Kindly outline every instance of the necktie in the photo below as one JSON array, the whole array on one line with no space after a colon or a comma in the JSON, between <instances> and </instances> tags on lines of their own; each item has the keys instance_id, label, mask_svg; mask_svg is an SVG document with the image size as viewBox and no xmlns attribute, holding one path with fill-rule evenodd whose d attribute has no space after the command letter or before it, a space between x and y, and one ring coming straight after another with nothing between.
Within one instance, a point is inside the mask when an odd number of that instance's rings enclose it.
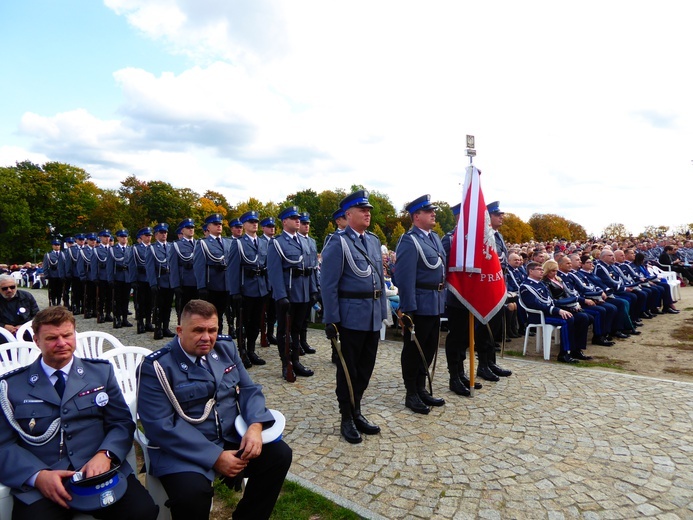
<instances>
[{"instance_id":1,"label":"necktie","mask_svg":"<svg viewBox=\"0 0 693 520\"><path fill-rule=\"evenodd\" d=\"M293 239L297 244L299 244L298 236L296 235L295 236L294 234Z\"/></svg>"},{"instance_id":2,"label":"necktie","mask_svg":"<svg viewBox=\"0 0 693 520\"><path fill-rule=\"evenodd\" d=\"M196 365L202 368L211 374L211 370L207 364L206 360L204 360L202 356L198 356L196 359Z\"/></svg>"},{"instance_id":3,"label":"necktie","mask_svg":"<svg viewBox=\"0 0 693 520\"><path fill-rule=\"evenodd\" d=\"M429 238L431 242L433 245L434 249L438 250L437 249L437 245L433 235L433 232L429 232Z\"/></svg>"},{"instance_id":4,"label":"necktie","mask_svg":"<svg viewBox=\"0 0 693 520\"><path fill-rule=\"evenodd\" d=\"M367 246L366 239L364 234L362 234L361 236L360 234L360 239L363 246L366 251L367 251Z\"/></svg>"},{"instance_id":5,"label":"necktie","mask_svg":"<svg viewBox=\"0 0 693 520\"><path fill-rule=\"evenodd\" d=\"M54 385L54 387L60 398L62 398L64 394L66 384L65 383L64 374L61 370L57 370L54 374L58 377Z\"/></svg>"},{"instance_id":6,"label":"necktie","mask_svg":"<svg viewBox=\"0 0 693 520\"><path fill-rule=\"evenodd\" d=\"M219 245L222 246L222 244L221 237L217 236L219 237L216 237L216 239Z\"/></svg>"}]
</instances>

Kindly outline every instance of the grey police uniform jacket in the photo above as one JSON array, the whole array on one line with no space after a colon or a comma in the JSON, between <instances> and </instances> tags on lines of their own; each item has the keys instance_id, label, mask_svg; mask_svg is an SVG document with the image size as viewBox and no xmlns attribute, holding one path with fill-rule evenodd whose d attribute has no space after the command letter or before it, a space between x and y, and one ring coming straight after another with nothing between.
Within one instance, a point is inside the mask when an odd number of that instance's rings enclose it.
<instances>
[{"instance_id":1,"label":"grey police uniform jacket","mask_svg":"<svg viewBox=\"0 0 693 520\"><path fill-rule=\"evenodd\" d=\"M318 265L318 257L317 246L316 242L313 238L309 236L305 236L298 234L299 238L301 238L305 240L308 246L309 255L306 260L306 267L312 269L312 277L314 278L314 282L318 292L320 291L320 281Z\"/></svg>"},{"instance_id":2,"label":"grey police uniform jacket","mask_svg":"<svg viewBox=\"0 0 693 520\"><path fill-rule=\"evenodd\" d=\"M60 251L50 251L44 255L43 264L47 278L50 279L64 278L64 260Z\"/></svg>"},{"instance_id":3,"label":"grey police uniform jacket","mask_svg":"<svg viewBox=\"0 0 693 520\"><path fill-rule=\"evenodd\" d=\"M91 260L94 253L93 249L89 246L85 246L78 251L77 268L78 277L83 281L91 281L94 279L93 277L91 265Z\"/></svg>"},{"instance_id":4,"label":"grey police uniform jacket","mask_svg":"<svg viewBox=\"0 0 693 520\"><path fill-rule=\"evenodd\" d=\"M410 312L424 316L438 316L444 313L445 297L445 272L446 258L441 240L435 232L431 232L428 237L421 229L414 226L402 236L396 248L395 283L399 290L400 302L400 308L404 312Z\"/></svg>"},{"instance_id":5,"label":"grey police uniform jacket","mask_svg":"<svg viewBox=\"0 0 693 520\"><path fill-rule=\"evenodd\" d=\"M230 294L241 294L245 296L257 298L266 296L269 292L267 280L267 255L268 241L257 237L257 245L253 245L252 238L245 234L242 237L232 242L227 273L229 290Z\"/></svg>"},{"instance_id":6,"label":"grey police uniform jacket","mask_svg":"<svg viewBox=\"0 0 693 520\"><path fill-rule=\"evenodd\" d=\"M173 249L171 244L155 241L150 246L150 250L146 257L145 264L147 280L150 286L158 286L161 288L172 288L170 277L170 268Z\"/></svg>"},{"instance_id":7,"label":"grey police uniform jacket","mask_svg":"<svg viewBox=\"0 0 693 520\"><path fill-rule=\"evenodd\" d=\"M234 427L239 405L246 424L263 423L263 427L271 427L274 423L273 417L266 407L261 385L252 382L230 337L220 336L211 352L206 357L211 373L191 361L181 347L177 337L164 347L145 358L139 371L138 413L149 441L150 473L155 476L184 472L198 472L213 481L215 474L213 466L224 449L224 443L239 443L241 439ZM215 396L216 404L206 420L199 424L191 424L178 415L165 393L157 377L154 366L156 360L163 368L167 379L184 413L191 418L200 418L209 399Z\"/></svg>"},{"instance_id":8,"label":"grey police uniform jacket","mask_svg":"<svg viewBox=\"0 0 693 520\"><path fill-rule=\"evenodd\" d=\"M214 291L228 291L226 269L227 271L231 245L235 245L227 238L221 236L221 244L214 236L210 235L208 237L198 240L195 245L193 262L195 275L198 289L206 289Z\"/></svg>"},{"instance_id":9,"label":"grey police uniform jacket","mask_svg":"<svg viewBox=\"0 0 693 520\"><path fill-rule=\"evenodd\" d=\"M377 331L381 329L383 320L387 318L388 306L383 286L383 268L380 242L376 235L367 232L365 238L367 249L365 249L357 233L348 226L344 233L335 234L323 250L322 259L322 292L325 323L338 323L345 328L364 331Z\"/></svg>"},{"instance_id":10,"label":"grey police uniform jacket","mask_svg":"<svg viewBox=\"0 0 693 520\"><path fill-rule=\"evenodd\" d=\"M80 255L80 247L77 245L73 245L66 250L66 265L65 270L67 278L79 278L78 263Z\"/></svg>"},{"instance_id":11,"label":"grey police uniform jacket","mask_svg":"<svg viewBox=\"0 0 693 520\"><path fill-rule=\"evenodd\" d=\"M197 281L195 275L193 261L194 256L195 240L182 239L171 244L173 251L170 261L170 271L171 288L186 287L197 287Z\"/></svg>"},{"instance_id":12,"label":"grey police uniform jacket","mask_svg":"<svg viewBox=\"0 0 693 520\"><path fill-rule=\"evenodd\" d=\"M289 234L282 232L279 236L272 239L268 248L268 256L267 263L269 280L273 292L272 296L276 301L286 297L293 303L307 303L310 299L310 294L317 292L316 278L309 259L310 251L308 241L297 234L298 242L293 240Z\"/></svg>"},{"instance_id":13,"label":"grey police uniform jacket","mask_svg":"<svg viewBox=\"0 0 693 520\"><path fill-rule=\"evenodd\" d=\"M14 411L14 417L23 431L33 436L42 435L56 418L60 418L64 448L60 454L61 430L44 446L31 446L13 429L4 413L0 413L0 482L12 488L12 493L24 503L30 504L43 497L38 490L25 484L32 475L42 469L60 470L71 469L80 470L99 450L108 450L122 462L121 470L125 476L133 472L125 459L132 446L135 425L114 374L111 364L107 360L85 359L75 357L67 379L62 401L42 368L39 358L31 364L1 376L7 382L9 399Z\"/></svg>"},{"instance_id":14,"label":"grey police uniform jacket","mask_svg":"<svg viewBox=\"0 0 693 520\"><path fill-rule=\"evenodd\" d=\"M90 280L95 281L108 281L108 260L110 248L100 244L93 249L93 253L91 259L91 268L90 273L91 275Z\"/></svg>"},{"instance_id":15,"label":"grey police uniform jacket","mask_svg":"<svg viewBox=\"0 0 693 520\"><path fill-rule=\"evenodd\" d=\"M121 246L117 244L109 248L107 263L107 278L108 282L129 282L130 278L130 266L132 254L132 248L127 246Z\"/></svg>"},{"instance_id":16,"label":"grey police uniform jacket","mask_svg":"<svg viewBox=\"0 0 693 520\"><path fill-rule=\"evenodd\" d=\"M129 266L129 280L131 283L138 282L147 282L146 263L146 257L150 254L149 249L150 246L146 246L144 243L138 243L132 246L132 254Z\"/></svg>"}]
</instances>

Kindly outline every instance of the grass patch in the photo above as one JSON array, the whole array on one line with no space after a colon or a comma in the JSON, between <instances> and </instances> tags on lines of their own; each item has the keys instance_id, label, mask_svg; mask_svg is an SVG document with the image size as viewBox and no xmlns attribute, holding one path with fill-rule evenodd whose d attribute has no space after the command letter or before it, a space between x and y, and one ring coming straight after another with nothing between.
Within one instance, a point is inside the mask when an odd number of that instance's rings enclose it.
<instances>
[{"instance_id":1,"label":"grass patch","mask_svg":"<svg viewBox=\"0 0 693 520\"><path fill-rule=\"evenodd\" d=\"M685 324L675 329L670 333L671 337L675 339L680 341L693 342L693 325Z\"/></svg>"},{"instance_id":2,"label":"grass patch","mask_svg":"<svg viewBox=\"0 0 693 520\"><path fill-rule=\"evenodd\" d=\"M693 369L689 368L671 367L666 367L665 369L664 367L664 372L669 373L682 375L693 376Z\"/></svg>"},{"instance_id":3,"label":"grass patch","mask_svg":"<svg viewBox=\"0 0 693 520\"><path fill-rule=\"evenodd\" d=\"M270 518L274 520L357 520L362 518L355 513L334 503L318 494L290 481L285 481L273 512ZM216 481L214 486L216 498L222 501L229 511L233 510L240 500L242 494L229 489L220 481ZM230 518L231 514L225 517Z\"/></svg>"}]
</instances>

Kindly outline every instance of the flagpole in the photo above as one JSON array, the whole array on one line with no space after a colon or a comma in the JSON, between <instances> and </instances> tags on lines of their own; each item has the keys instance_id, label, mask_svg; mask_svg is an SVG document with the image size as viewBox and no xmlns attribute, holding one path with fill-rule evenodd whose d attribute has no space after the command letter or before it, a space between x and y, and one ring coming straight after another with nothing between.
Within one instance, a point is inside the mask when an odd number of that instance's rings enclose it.
<instances>
[{"instance_id":1,"label":"flagpole","mask_svg":"<svg viewBox=\"0 0 693 520\"><path fill-rule=\"evenodd\" d=\"M475 337L474 316L471 310L468 314L469 340L469 385L470 397L473 397L475 392L475 348L474 350L475 342ZM467 146L466 153L469 158L469 165L473 166L473 158L476 154L474 136L470 135L466 135Z\"/></svg>"}]
</instances>

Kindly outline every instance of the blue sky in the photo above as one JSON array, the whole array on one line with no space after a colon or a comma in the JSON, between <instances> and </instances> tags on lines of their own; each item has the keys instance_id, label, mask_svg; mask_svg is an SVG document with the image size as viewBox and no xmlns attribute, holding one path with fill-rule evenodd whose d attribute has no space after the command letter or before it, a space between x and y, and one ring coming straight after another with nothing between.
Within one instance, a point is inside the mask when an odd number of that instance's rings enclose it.
<instances>
[{"instance_id":1,"label":"blue sky","mask_svg":"<svg viewBox=\"0 0 693 520\"><path fill-rule=\"evenodd\" d=\"M201 192L215 188L234 202L254 198L278 201L297 190L347 188L354 182L389 194L397 208L424 193L457 204L465 165L464 140L466 133L475 134L485 197L526 220L533 212L562 214L597 234L609 223L620 222L635 233L648 224L676 226L693 222L689 204L667 200L674 193L689 194L693 185L693 81L689 69L693 35L688 26L693 10L690 2L552 2L401 1L149 0L10 0L0 3L0 61L4 75L0 85L0 162L61 160L85 168L100 187L115 188L130 173L144 180L162 180Z\"/></svg>"}]
</instances>

